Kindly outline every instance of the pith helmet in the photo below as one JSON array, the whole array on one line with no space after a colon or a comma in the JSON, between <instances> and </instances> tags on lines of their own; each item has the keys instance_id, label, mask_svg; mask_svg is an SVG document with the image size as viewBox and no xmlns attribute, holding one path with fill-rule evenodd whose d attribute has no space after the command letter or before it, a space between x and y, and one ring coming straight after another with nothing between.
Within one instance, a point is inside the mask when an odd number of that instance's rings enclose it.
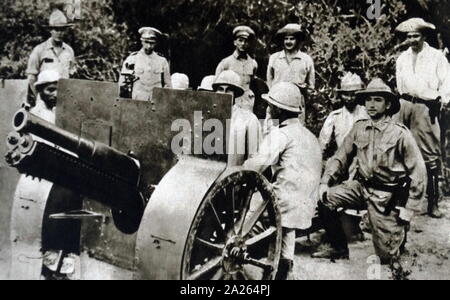
<instances>
[{"instance_id":1,"label":"pith helmet","mask_svg":"<svg viewBox=\"0 0 450 300\"><path fill-rule=\"evenodd\" d=\"M201 83L199 87L198 86L198 91L213 91L213 87L212 86L215 80L215 76L214 75L210 75L203 78Z\"/></svg>"},{"instance_id":2,"label":"pith helmet","mask_svg":"<svg viewBox=\"0 0 450 300\"><path fill-rule=\"evenodd\" d=\"M397 25L396 31L405 33L412 32L419 32L423 30L434 30L436 29L435 25L432 24L425 21L421 18L411 18L406 21L402 22L398 27Z\"/></svg>"},{"instance_id":3,"label":"pith helmet","mask_svg":"<svg viewBox=\"0 0 450 300\"><path fill-rule=\"evenodd\" d=\"M302 95L300 90L298 86L292 83L288 82L280 82L272 87L268 94L263 95L262 98L268 102L282 109L292 112L300 113L301 111L300 107L302 102Z\"/></svg>"},{"instance_id":4,"label":"pith helmet","mask_svg":"<svg viewBox=\"0 0 450 300\"><path fill-rule=\"evenodd\" d=\"M58 71L54 70L45 70L39 74L37 82L33 85L37 88L43 85L51 83L58 82L61 78L61 77Z\"/></svg>"},{"instance_id":5,"label":"pith helmet","mask_svg":"<svg viewBox=\"0 0 450 300\"><path fill-rule=\"evenodd\" d=\"M386 100L391 102L391 106L390 110L387 114L393 115L397 113L400 109L400 103L398 98L392 91L390 87L386 84L379 78L374 78L369 84L365 90L356 93L358 101L363 105L368 96L383 96Z\"/></svg>"},{"instance_id":6,"label":"pith helmet","mask_svg":"<svg viewBox=\"0 0 450 300\"><path fill-rule=\"evenodd\" d=\"M336 90L339 92L351 92L363 90L364 86L363 82L359 76L350 72L345 74L341 81L341 88Z\"/></svg>"},{"instance_id":7,"label":"pith helmet","mask_svg":"<svg viewBox=\"0 0 450 300\"><path fill-rule=\"evenodd\" d=\"M212 86L214 91L221 85L227 85L233 88L235 98L241 97L244 93L244 90L241 85L242 84L240 76L235 72L230 70L226 70L219 74L215 80Z\"/></svg>"},{"instance_id":8,"label":"pith helmet","mask_svg":"<svg viewBox=\"0 0 450 300\"><path fill-rule=\"evenodd\" d=\"M57 9L55 9L51 14L49 19L49 23L48 28L52 29L53 28L66 28L71 27L74 25L69 23L68 22L67 17L65 16L63 12Z\"/></svg>"},{"instance_id":9,"label":"pith helmet","mask_svg":"<svg viewBox=\"0 0 450 300\"><path fill-rule=\"evenodd\" d=\"M174 73L171 77L172 85L173 89L178 89L185 90L189 88L189 78L186 74L178 73Z\"/></svg>"},{"instance_id":10,"label":"pith helmet","mask_svg":"<svg viewBox=\"0 0 450 300\"><path fill-rule=\"evenodd\" d=\"M247 39L252 38L255 36L255 32L248 26L237 26L233 31L233 35L235 39L239 37L242 37Z\"/></svg>"}]
</instances>

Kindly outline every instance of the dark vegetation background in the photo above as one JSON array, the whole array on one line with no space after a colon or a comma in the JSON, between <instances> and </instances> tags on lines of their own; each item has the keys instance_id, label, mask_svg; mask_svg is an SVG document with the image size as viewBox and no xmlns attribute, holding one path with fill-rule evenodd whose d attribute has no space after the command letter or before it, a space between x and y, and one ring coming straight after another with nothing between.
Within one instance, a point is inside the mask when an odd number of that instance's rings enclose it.
<instances>
[{"instance_id":1,"label":"dark vegetation background","mask_svg":"<svg viewBox=\"0 0 450 300\"><path fill-rule=\"evenodd\" d=\"M314 58L317 74L317 94L310 99L308 126L316 135L331 107L330 100L334 96L333 89L337 87L342 71L354 71L367 81L374 76L379 76L394 85L394 74L395 60L400 51L401 37L395 36L394 29L398 23L412 16L420 16L437 25L440 38L430 37L430 43L436 47L443 48L450 45L450 33L449 20L450 2L446 0L381 0L382 8L380 17L373 19L367 17L368 4L364 1L324 0L219 0L91 0L82 2L82 18L75 21L75 27L68 32L66 40L74 49L77 56L78 70L75 77L82 79L117 81L123 59L131 52L141 48L137 30L143 26L155 26L170 36L161 43L159 51L170 59L172 72L186 73L190 78L191 86L195 88L204 76L213 74L218 63L233 51L231 31L235 25L246 24L255 29L258 38L252 52L259 64L259 76L264 79L269 55L279 50L273 39L274 33L288 22L299 22L307 33L307 39L301 47ZM49 34L45 27L53 7L62 7L61 3L73 0L53 0L41 1L19 0L4 0L4 5L0 6L0 78L9 79L25 78L26 61L33 47L48 38Z\"/></svg>"}]
</instances>

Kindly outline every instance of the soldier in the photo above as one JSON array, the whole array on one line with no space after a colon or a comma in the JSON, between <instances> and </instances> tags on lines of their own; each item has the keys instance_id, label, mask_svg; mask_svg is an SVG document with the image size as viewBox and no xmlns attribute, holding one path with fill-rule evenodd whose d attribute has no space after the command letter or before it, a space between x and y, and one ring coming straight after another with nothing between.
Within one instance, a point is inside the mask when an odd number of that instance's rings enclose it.
<instances>
[{"instance_id":1,"label":"soldier","mask_svg":"<svg viewBox=\"0 0 450 300\"><path fill-rule=\"evenodd\" d=\"M38 81L33 85L37 93L36 105L30 109L31 113L53 124L55 123L55 108L57 100L57 84L61 77L58 71L54 70L45 70L38 75Z\"/></svg>"},{"instance_id":2,"label":"soldier","mask_svg":"<svg viewBox=\"0 0 450 300\"><path fill-rule=\"evenodd\" d=\"M234 43L235 49L234 53L220 62L216 70L216 77L224 71L229 70L236 72L240 77L242 81L242 87L245 92L242 98L237 100L242 108L243 107L253 111L254 100L249 97L247 92L250 90L250 84L253 78L255 78L257 72L258 66L257 62L248 54L250 43L255 38L255 33L249 26L238 26L233 31Z\"/></svg>"},{"instance_id":3,"label":"soldier","mask_svg":"<svg viewBox=\"0 0 450 300\"><path fill-rule=\"evenodd\" d=\"M303 52L299 49L300 43L305 37L301 27L299 24L289 24L277 32L276 37L279 40L283 43L283 50L270 56L267 74L267 79L269 87L271 87L280 82L291 82L296 84L299 86L314 90L315 86L315 71L313 59L307 54Z\"/></svg>"},{"instance_id":4,"label":"soldier","mask_svg":"<svg viewBox=\"0 0 450 300\"><path fill-rule=\"evenodd\" d=\"M34 85L40 73L46 70L57 70L62 78L69 78L75 71L75 58L74 51L70 46L63 42L64 31L71 26L62 12L58 10L54 10L49 19L49 28L51 36L47 41L35 47L30 55L26 72L28 76L29 86L29 93L28 102L33 107L36 94L36 91Z\"/></svg>"},{"instance_id":5,"label":"soldier","mask_svg":"<svg viewBox=\"0 0 450 300\"><path fill-rule=\"evenodd\" d=\"M229 70L223 72L216 78L214 84L212 85L214 92L229 94L233 96L233 105L232 114L230 122L230 137L228 147L228 166L241 166L246 160L256 154L259 148L260 140L262 136L260 123L255 115L247 109L241 107L239 103L236 103L236 98L240 97L244 94L244 90L241 86L241 80L238 74L233 71Z\"/></svg>"},{"instance_id":6,"label":"soldier","mask_svg":"<svg viewBox=\"0 0 450 300\"><path fill-rule=\"evenodd\" d=\"M269 88L280 82L291 82L299 86L303 91L301 105L302 114L300 116L301 121L305 123L306 118L305 99L308 95L309 90L314 90L315 86L315 71L313 59L307 54L300 50L300 43L304 40L305 36L300 25L298 24L288 24L277 32L276 37L283 45L283 50L270 56L267 72L267 80Z\"/></svg>"},{"instance_id":7,"label":"soldier","mask_svg":"<svg viewBox=\"0 0 450 300\"><path fill-rule=\"evenodd\" d=\"M353 127L356 121L369 118L364 108L356 103L356 92L363 89L363 83L361 79L357 74L347 73L342 79L341 84L341 88L337 90L338 98L340 98L345 106L330 113L325 122L320 133L319 141L323 152L325 153L327 149L332 142L332 138L334 134L337 147L341 145L344 139ZM331 153L327 156L330 157L335 153Z\"/></svg>"},{"instance_id":8,"label":"soldier","mask_svg":"<svg viewBox=\"0 0 450 300\"><path fill-rule=\"evenodd\" d=\"M280 125L272 129L261 145L258 154L245 162L244 167L262 173L270 166L274 175L273 182L273 187L278 199L282 216L281 220L283 229L283 244L277 280L286 280L293 267L295 247L296 229L307 229L311 227L318 200L318 190L322 168L321 163L322 159L318 140L312 133L301 124L299 119L301 95L300 90L292 83L282 82L273 86L269 93L263 97L269 104L271 108L271 117L277 120Z\"/></svg>"},{"instance_id":9,"label":"soldier","mask_svg":"<svg viewBox=\"0 0 450 300\"><path fill-rule=\"evenodd\" d=\"M165 87L172 88L171 79L168 61L154 52L158 39L163 35L160 31L151 27L143 27L138 31L141 36L142 48L140 51L132 53L124 62L119 82L119 94L123 97L131 98L135 100L150 101L152 98L152 92L155 87Z\"/></svg>"},{"instance_id":10,"label":"soldier","mask_svg":"<svg viewBox=\"0 0 450 300\"><path fill-rule=\"evenodd\" d=\"M425 31L434 30L435 26L419 18L412 18L400 24L395 30L406 33L408 43L410 48L401 54L397 61L396 70L398 92L401 94L401 109L396 118L410 129L420 149L427 166L428 174L428 186L427 190L428 206L428 214L432 217L441 218L442 214L438 208L439 195L438 178L442 172L441 160L442 156L440 140L440 129L438 118L442 104L448 105L450 98L450 68L447 60L442 52L430 46L425 41Z\"/></svg>"},{"instance_id":11,"label":"soldier","mask_svg":"<svg viewBox=\"0 0 450 300\"><path fill-rule=\"evenodd\" d=\"M337 210L341 208L348 209L364 209L368 206L368 214L373 236L373 241L376 253L384 264L388 263L399 257L403 245L406 239L406 231L413 214L417 211L425 194L426 182L426 168L418 147L411 133L404 125L392 121L391 116L399 111L400 107L398 99L381 79L374 79L368 86L366 90L357 93L358 97L364 101L370 119L358 121L348 135L334 157L328 163L323 176L320 187L321 204L319 212L332 248L312 254L316 258L329 258L334 259L349 258L348 244ZM356 157L358 170L355 179L342 183L342 177L352 162Z\"/></svg>"}]
</instances>

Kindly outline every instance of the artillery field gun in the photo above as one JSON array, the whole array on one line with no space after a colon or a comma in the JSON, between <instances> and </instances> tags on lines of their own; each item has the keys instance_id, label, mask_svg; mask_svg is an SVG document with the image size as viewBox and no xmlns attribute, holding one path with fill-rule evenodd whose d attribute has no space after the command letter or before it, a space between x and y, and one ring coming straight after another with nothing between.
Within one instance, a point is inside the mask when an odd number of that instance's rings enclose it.
<instances>
[{"instance_id":1,"label":"artillery field gun","mask_svg":"<svg viewBox=\"0 0 450 300\"><path fill-rule=\"evenodd\" d=\"M118 98L116 84L75 80L62 80L59 85L56 126L44 121L24 110L17 112L12 120L14 129L8 136L6 162L22 174L14 196L11 224L11 242L12 248L11 279L40 279L49 253L56 253L51 270L74 279L273 279L277 270L281 247L281 224L277 201L269 183L263 176L255 172L234 168L227 168L226 142L229 134L228 129L223 131L215 146L216 152L211 154L188 150L202 148L214 128L204 125L211 119L226 125L231 116L232 102L230 96L204 92L182 91L156 88L152 102L136 101ZM174 153L172 145L175 137L184 142L185 154ZM192 126L190 130L182 131L173 124L176 119ZM76 263L67 267L65 259L70 256Z\"/></svg>"}]
</instances>

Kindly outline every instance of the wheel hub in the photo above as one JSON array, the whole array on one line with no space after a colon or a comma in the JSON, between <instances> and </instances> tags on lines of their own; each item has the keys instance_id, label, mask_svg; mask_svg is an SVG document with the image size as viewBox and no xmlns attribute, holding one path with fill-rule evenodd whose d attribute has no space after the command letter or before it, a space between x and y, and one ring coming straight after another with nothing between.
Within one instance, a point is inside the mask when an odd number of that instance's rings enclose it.
<instances>
[{"instance_id":1,"label":"wheel hub","mask_svg":"<svg viewBox=\"0 0 450 300\"><path fill-rule=\"evenodd\" d=\"M229 239L225 247L222 255L223 259L223 268L228 274L232 274L242 270L242 266L244 262L246 257L248 256L247 249L245 242L241 237L237 236L233 236L233 237Z\"/></svg>"}]
</instances>

